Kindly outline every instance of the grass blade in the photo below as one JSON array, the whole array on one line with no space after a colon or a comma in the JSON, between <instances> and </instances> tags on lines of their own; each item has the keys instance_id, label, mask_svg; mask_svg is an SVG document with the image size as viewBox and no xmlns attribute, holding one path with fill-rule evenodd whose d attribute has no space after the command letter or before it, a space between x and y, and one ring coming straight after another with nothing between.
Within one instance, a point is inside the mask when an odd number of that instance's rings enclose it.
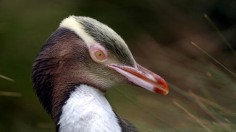
<instances>
[{"instance_id":1,"label":"grass blade","mask_svg":"<svg viewBox=\"0 0 236 132\"><path fill-rule=\"evenodd\" d=\"M15 97L21 97L21 94L16 92L10 92L4 91L0 91L0 96L4 96Z\"/></svg>"},{"instance_id":2,"label":"grass blade","mask_svg":"<svg viewBox=\"0 0 236 132\"><path fill-rule=\"evenodd\" d=\"M208 132L213 132L205 125L204 124L199 118L198 118L191 113L181 105L175 101L173 101L174 104L181 109L188 115L193 119L201 126Z\"/></svg>"},{"instance_id":3,"label":"grass blade","mask_svg":"<svg viewBox=\"0 0 236 132\"><path fill-rule=\"evenodd\" d=\"M14 80L6 76L0 74L0 78L13 82L14 82Z\"/></svg>"},{"instance_id":4,"label":"grass blade","mask_svg":"<svg viewBox=\"0 0 236 132\"><path fill-rule=\"evenodd\" d=\"M217 27L213 22L208 16L207 14L204 14L204 17L207 21L217 33L223 41L229 48L236 57L236 52L235 51L231 45L226 39Z\"/></svg>"},{"instance_id":5,"label":"grass blade","mask_svg":"<svg viewBox=\"0 0 236 132\"><path fill-rule=\"evenodd\" d=\"M230 70L224 65L221 63L216 59L204 50L195 43L193 42L191 42L192 45L196 47L196 48L202 52L210 58L215 62L225 69L227 71L232 75L235 77L236 77L236 74Z\"/></svg>"}]
</instances>

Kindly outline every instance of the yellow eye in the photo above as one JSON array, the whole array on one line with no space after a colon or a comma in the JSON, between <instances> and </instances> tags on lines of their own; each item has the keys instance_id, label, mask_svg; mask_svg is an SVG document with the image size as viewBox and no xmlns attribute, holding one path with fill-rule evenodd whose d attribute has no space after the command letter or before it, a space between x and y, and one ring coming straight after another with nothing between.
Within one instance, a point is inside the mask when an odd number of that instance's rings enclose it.
<instances>
[{"instance_id":1,"label":"yellow eye","mask_svg":"<svg viewBox=\"0 0 236 132\"><path fill-rule=\"evenodd\" d=\"M106 61L106 60L108 57L108 55L105 48L104 48L98 44L94 44L90 46L89 49L89 53L92 59L97 62L101 63L105 61Z\"/></svg>"},{"instance_id":2,"label":"yellow eye","mask_svg":"<svg viewBox=\"0 0 236 132\"><path fill-rule=\"evenodd\" d=\"M105 59L106 59L106 57L102 50L97 50L95 53L96 60L97 59L101 61Z\"/></svg>"}]
</instances>

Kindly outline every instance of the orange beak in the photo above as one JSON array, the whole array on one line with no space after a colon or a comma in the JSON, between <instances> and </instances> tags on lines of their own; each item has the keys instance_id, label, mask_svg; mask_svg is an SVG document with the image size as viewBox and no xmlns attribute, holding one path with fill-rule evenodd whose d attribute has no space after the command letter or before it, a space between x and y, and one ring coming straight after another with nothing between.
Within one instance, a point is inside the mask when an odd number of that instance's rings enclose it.
<instances>
[{"instance_id":1,"label":"orange beak","mask_svg":"<svg viewBox=\"0 0 236 132\"><path fill-rule=\"evenodd\" d=\"M137 64L136 68L128 66L124 66L113 64L108 66L115 70L119 73L126 77L129 81L138 86L146 89L150 91L155 93L159 93L165 95L167 95L169 91L169 89L166 82L163 78L147 69L138 64Z\"/></svg>"}]
</instances>

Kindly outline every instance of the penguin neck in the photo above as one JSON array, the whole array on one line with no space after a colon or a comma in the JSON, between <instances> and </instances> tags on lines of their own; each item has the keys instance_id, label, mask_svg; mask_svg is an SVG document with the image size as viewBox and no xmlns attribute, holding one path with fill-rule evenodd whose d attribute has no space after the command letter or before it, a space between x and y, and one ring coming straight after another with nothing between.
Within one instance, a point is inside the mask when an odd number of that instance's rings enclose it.
<instances>
[{"instance_id":1,"label":"penguin neck","mask_svg":"<svg viewBox=\"0 0 236 132\"><path fill-rule=\"evenodd\" d=\"M68 99L65 103L62 108L62 112L58 123L59 132L78 132L76 131L87 132L121 132L121 126L120 128L119 122L116 115L112 109L112 108L107 100L104 95L104 93L97 89L87 85L80 85L75 88L75 89L70 95Z\"/></svg>"}]
</instances>

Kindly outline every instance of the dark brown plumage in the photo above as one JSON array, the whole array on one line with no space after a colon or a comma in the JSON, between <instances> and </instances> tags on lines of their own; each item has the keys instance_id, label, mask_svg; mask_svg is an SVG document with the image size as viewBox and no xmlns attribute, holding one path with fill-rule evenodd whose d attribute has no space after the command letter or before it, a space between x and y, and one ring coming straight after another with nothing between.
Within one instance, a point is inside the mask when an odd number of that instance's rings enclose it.
<instances>
[{"instance_id":1,"label":"dark brown plumage","mask_svg":"<svg viewBox=\"0 0 236 132\"><path fill-rule=\"evenodd\" d=\"M33 72L32 76L35 90L42 104L53 119L58 131L60 131L60 119L62 115L62 110L73 92L82 85L90 86L104 92L112 86L118 83L131 83L145 88L151 91L167 94L168 88L164 80L160 77L137 64L128 48L124 42L115 32L105 25L91 18L77 17L71 16L63 21L61 25L48 39L38 55L33 65ZM123 132L136 132L137 130L131 123L121 118L115 113L119 125ZM100 53L104 53L104 60L97 60L96 55L94 59L94 53L98 51ZM95 50L90 48L95 45Z\"/></svg>"}]
</instances>

